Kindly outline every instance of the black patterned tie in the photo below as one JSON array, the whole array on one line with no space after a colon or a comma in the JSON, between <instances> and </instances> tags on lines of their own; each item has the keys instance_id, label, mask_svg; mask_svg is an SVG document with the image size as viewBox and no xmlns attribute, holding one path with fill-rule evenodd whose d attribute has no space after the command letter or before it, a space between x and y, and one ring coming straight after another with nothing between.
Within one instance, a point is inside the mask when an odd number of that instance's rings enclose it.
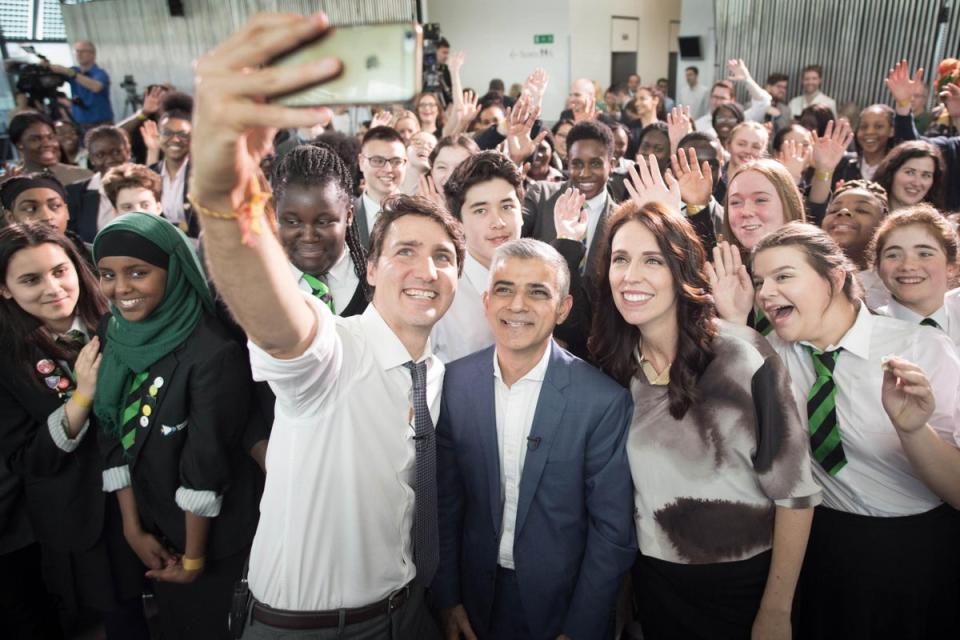
<instances>
[{"instance_id":1,"label":"black patterned tie","mask_svg":"<svg viewBox=\"0 0 960 640\"><path fill-rule=\"evenodd\" d=\"M924 326L929 326L938 329L942 330L942 328L937 321L932 318L928 317L921 320L920 324Z\"/></svg>"},{"instance_id":2,"label":"black patterned tie","mask_svg":"<svg viewBox=\"0 0 960 640\"><path fill-rule=\"evenodd\" d=\"M424 586L429 586L436 571L439 559L439 541L437 517L437 472L435 436L426 396L426 362L415 363L411 361L403 365L410 370L413 383L413 395L416 459L415 512L413 533L414 545L414 562L417 569L417 576Z\"/></svg>"}]
</instances>

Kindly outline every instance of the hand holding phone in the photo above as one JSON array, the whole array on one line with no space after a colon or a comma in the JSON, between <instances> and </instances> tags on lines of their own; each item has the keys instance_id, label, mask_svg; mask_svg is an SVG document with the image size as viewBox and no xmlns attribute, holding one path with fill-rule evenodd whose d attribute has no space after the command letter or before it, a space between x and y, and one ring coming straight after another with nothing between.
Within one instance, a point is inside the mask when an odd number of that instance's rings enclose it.
<instances>
[{"instance_id":1,"label":"hand holding phone","mask_svg":"<svg viewBox=\"0 0 960 640\"><path fill-rule=\"evenodd\" d=\"M236 211L247 199L247 191L259 175L260 160L278 128L309 128L323 121L329 110L292 108L277 104L263 104L263 99L283 95L330 80L341 73L342 63L338 58L330 57L296 65L258 68L300 44L314 41L328 30L327 20L321 12L308 17L298 15L261 13L252 18L235 34L198 60L195 67L197 87L191 153L193 171L191 192L196 201L215 211Z\"/></svg>"}]
</instances>

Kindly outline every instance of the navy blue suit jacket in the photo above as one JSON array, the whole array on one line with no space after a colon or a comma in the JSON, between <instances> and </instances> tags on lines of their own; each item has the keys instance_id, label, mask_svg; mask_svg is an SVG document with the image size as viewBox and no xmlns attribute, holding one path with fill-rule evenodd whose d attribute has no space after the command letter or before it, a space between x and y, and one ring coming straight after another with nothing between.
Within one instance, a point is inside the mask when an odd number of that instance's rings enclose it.
<instances>
[{"instance_id":1,"label":"navy blue suit jacket","mask_svg":"<svg viewBox=\"0 0 960 640\"><path fill-rule=\"evenodd\" d=\"M629 393L596 369L551 342L551 353L533 421L520 483L513 556L527 622L535 637L552 639L563 632L576 639L609 637L617 593L623 576L635 560L636 544L633 516L633 486L624 445L633 409ZM475 632L483 637L490 624L502 521L502 510L493 367L493 346L447 365L442 405L437 427L440 545L440 564L432 589L436 605L443 608L463 603Z\"/></svg>"}]
</instances>

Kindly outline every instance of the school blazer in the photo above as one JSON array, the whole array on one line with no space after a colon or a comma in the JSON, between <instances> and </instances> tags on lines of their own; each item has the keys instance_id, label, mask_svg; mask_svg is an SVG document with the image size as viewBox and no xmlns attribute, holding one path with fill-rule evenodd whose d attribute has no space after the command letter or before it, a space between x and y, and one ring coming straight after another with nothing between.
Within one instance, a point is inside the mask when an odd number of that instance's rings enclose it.
<instances>
[{"instance_id":1,"label":"school blazer","mask_svg":"<svg viewBox=\"0 0 960 640\"><path fill-rule=\"evenodd\" d=\"M68 229L78 235L84 242L92 243L96 237L100 203L100 195L99 190L88 190L89 184L92 177L66 186L67 200L67 205L69 213Z\"/></svg>"},{"instance_id":2,"label":"school blazer","mask_svg":"<svg viewBox=\"0 0 960 640\"><path fill-rule=\"evenodd\" d=\"M83 439L73 452L64 452L54 444L47 425L48 417L64 404L56 393L46 388L38 376L36 385L28 376L32 373L3 357L0 361L0 454L6 467L22 480L26 510L38 541L52 549L64 552L84 551L92 547L99 539L103 528L105 495L102 490L101 464L98 450L99 426L94 416ZM38 349L29 360L34 363L46 357Z\"/></svg>"},{"instance_id":3,"label":"school blazer","mask_svg":"<svg viewBox=\"0 0 960 640\"><path fill-rule=\"evenodd\" d=\"M240 443L249 421L253 386L247 355L213 316L204 313L196 328L184 343L149 367L149 376L139 391L142 407L150 406L148 416L141 410L133 445L125 453L118 437L103 437L105 468L128 465L141 521L145 530L161 535L165 543L182 553L186 542L184 513L176 503L176 492L180 486L199 491L211 491L223 496L220 514L212 520L206 556L216 558L233 554L249 547L258 519L257 503L262 491L262 473ZM101 322L101 335L106 324Z\"/></svg>"}]
</instances>

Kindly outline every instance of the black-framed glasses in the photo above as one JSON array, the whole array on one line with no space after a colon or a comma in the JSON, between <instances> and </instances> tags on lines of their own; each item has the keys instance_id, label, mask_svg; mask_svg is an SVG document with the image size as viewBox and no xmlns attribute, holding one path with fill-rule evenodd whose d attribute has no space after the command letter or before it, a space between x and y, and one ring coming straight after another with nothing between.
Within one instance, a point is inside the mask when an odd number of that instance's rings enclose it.
<instances>
[{"instance_id":1,"label":"black-framed glasses","mask_svg":"<svg viewBox=\"0 0 960 640\"><path fill-rule=\"evenodd\" d=\"M187 131L173 131L166 129L162 129L160 132L161 137L168 138L177 138L183 140L189 140L191 136L191 132Z\"/></svg>"},{"instance_id":2,"label":"black-framed glasses","mask_svg":"<svg viewBox=\"0 0 960 640\"><path fill-rule=\"evenodd\" d=\"M370 156L362 155L374 168L383 168L388 162L393 169L399 168L405 164L407 160L403 157L398 157L386 158L382 156Z\"/></svg>"}]
</instances>

